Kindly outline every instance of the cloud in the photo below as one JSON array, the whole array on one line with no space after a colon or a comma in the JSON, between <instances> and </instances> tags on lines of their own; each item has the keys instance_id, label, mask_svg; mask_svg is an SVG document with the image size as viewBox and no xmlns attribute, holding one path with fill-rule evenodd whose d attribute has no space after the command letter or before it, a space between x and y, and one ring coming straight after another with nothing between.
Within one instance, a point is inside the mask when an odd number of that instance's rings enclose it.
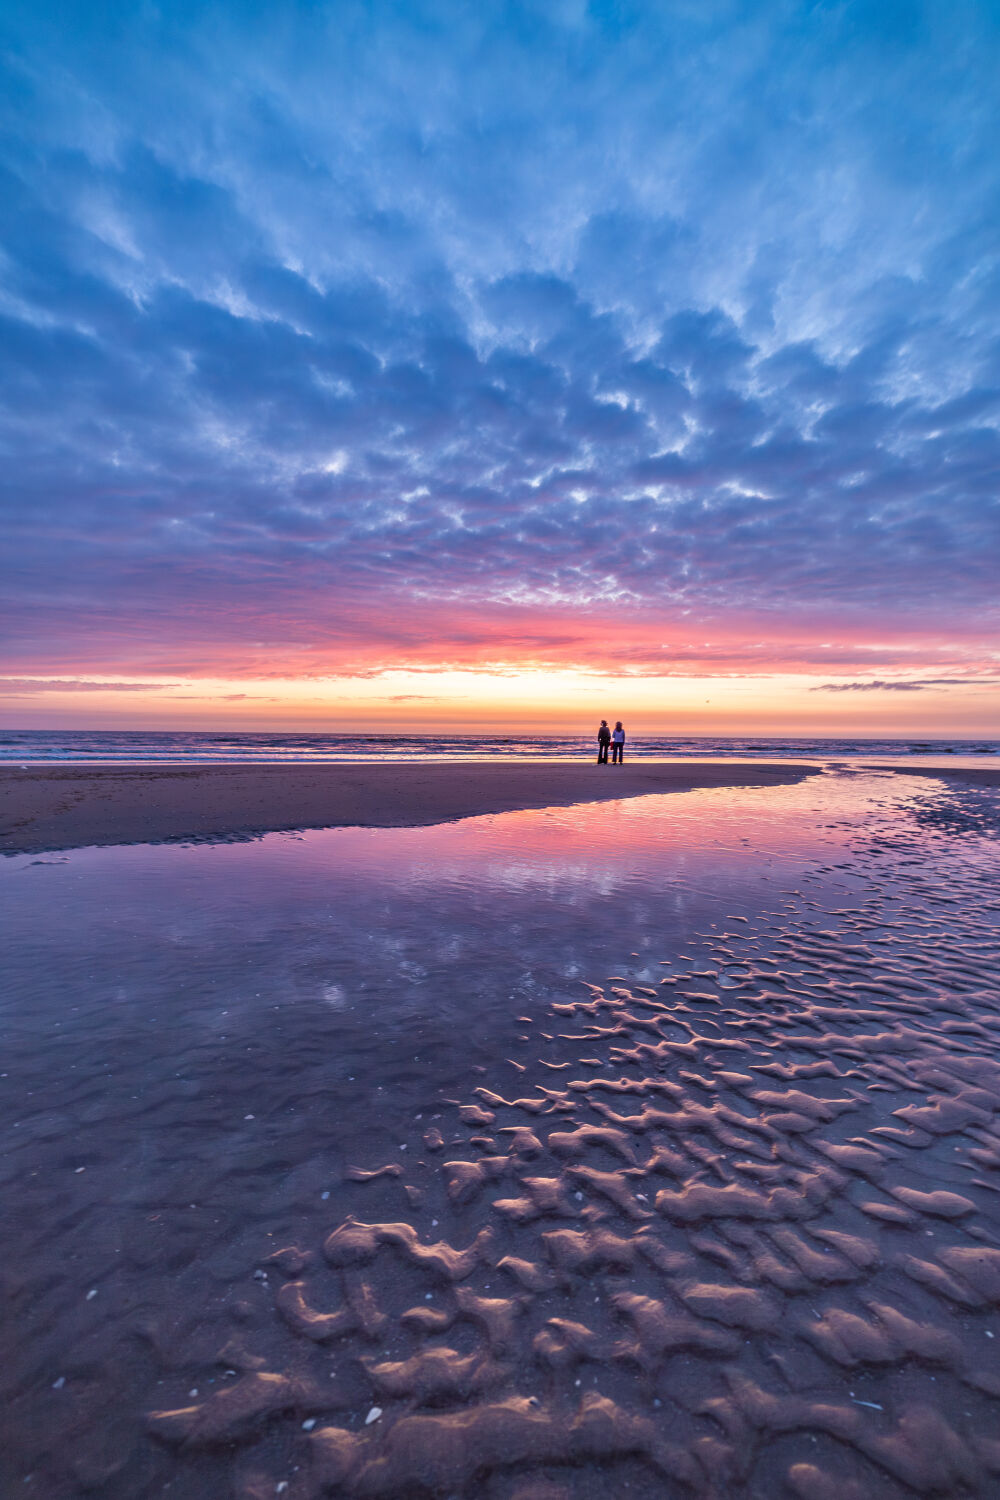
<instances>
[{"instance_id":1,"label":"cloud","mask_svg":"<svg viewBox=\"0 0 1000 1500\"><path fill-rule=\"evenodd\" d=\"M845 683L827 683L815 686L809 691L818 692L851 692L894 691L909 692L930 690L943 687L961 687L967 689L971 687L995 685L1000 679L941 678L943 679L873 681Z\"/></svg>"},{"instance_id":2,"label":"cloud","mask_svg":"<svg viewBox=\"0 0 1000 1500\"><path fill-rule=\"evenodd\" d=\"M995 559L1000 553L1000 364L991 227L999 200L997 34L981 6L918 9L650 8L575 16L426 3L373 13L299 8L293 25L223 6L206 15L138 11L111 35L97 12L74 19L43 3L8 21L7 130L0 201L8 213L0 309L9 661L25 673L230 671L367 669L523 658L650 672L672 660L730 667L746 657L740 637L764 644L753 659L803 669L834 634L846 672L885 671L917 644L933 653L916 670L988 655L997 624Z\"/></svg>"},{"instance_id":3,"label":"cloud","mask_svg":"<svg viewBox=\"0 0 1000 1500\"><path fill-rule=\"evenodd\" d=\"M67 692L139 692L160 691L175 687L181 684L162 681L122 682L107 682L76 679L13 678L0 678L0 693L18 694L22 693Z\"/></svg>"}]
</instances>

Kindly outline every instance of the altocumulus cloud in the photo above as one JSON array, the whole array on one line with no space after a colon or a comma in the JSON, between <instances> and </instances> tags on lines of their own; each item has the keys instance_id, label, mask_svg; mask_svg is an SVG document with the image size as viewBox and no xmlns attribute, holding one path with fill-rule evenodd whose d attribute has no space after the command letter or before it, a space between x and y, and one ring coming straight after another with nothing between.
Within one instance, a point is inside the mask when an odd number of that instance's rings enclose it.
<instances>
[{"instance_id":1,"label":"altocumulus cloud","mask_svg":"<svg viewBox=\"0 0 1000 1500\"><path fill-rule=\"evenodd\" d=\"M3 497L9 543L10 662L23 671L192 671L285 662L307 669L501 659L509 644L548 660L592 654L595 620L634 626L614 659L655 671L678 630L775 640L795 639L796 667L825 660L815 641L891 642L906 637L954 638L954 662L973 660L996 622L1000 377L995 231L1000 207L997 10L976 3L728 6L428 5L86 7L74 16L44 3L7 8L4 40Z\"/></svg>"}]
</instances>

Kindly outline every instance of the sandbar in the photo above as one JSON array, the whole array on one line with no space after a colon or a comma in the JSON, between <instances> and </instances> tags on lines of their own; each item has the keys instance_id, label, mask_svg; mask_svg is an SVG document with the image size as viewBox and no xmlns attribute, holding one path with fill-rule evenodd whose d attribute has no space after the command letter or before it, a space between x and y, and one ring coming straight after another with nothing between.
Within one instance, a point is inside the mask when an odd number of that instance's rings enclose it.
<instances>
[{"instance_id":1,"label":"sandbar","mask_svg":"<svg viewBox=\"0 0 1000 1500\"><path fill-rule=\"evenodd\" d=\"M887 770L899 775L931 777L959 783L975 787L1000 787L1000 767L994 766L976 767L943 765L934 767L905 765L901 766L878 765L872 768L882 771Z\"/></svg>"},{"instance_id":2,"label":"sandbar","mask_svg":"<svg viewBox=\"0 0 1000 1500\"><path fill-rule=\"evenodd\" d=\"M0 854L48 853L71 848L195 839L247 838L270 832L345 826L390 827L427 825L487 814L715 787L764 787L797 783L820 769L814 764L715 761L674 763L636 762L622 766L545 762L405 763L151 766L139 765L1 767L0 772Z\"/></svg>"}]
</instances>

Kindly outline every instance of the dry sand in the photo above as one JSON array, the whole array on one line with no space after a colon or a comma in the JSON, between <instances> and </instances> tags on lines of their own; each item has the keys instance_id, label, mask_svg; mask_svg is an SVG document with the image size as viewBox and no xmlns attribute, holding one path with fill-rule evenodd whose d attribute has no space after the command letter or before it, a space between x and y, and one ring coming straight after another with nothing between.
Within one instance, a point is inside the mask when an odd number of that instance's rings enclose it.
<instances>
[{"instance_id":1,"label":"dry sand","mask_svg":"<svg viewBox=\"0 0 1000 1500\"><path fill-rule=\"evenodd\" d=\"M38 853L84 846L155 842L173 839L246 837L272 831L341 826L391 827L425 825L485 814L712 787L788 785L815 773L815 765L719 762L635 763L619 767L560 763L393 763L284 765L116 766L0 768L0 853Z\"/></svg>"}]
</instances>

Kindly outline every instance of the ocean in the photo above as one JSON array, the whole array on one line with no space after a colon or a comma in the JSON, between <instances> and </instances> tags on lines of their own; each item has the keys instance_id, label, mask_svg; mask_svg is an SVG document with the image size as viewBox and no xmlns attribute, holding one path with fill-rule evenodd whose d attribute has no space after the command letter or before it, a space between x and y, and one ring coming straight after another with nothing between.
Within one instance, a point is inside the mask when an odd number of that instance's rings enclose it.
<instances>
[{"instance_id":1,"label":"ocean","mask_svg":"<svg viewBox=\"0 0 1000 1500\"><path fill-rule=\"evenodd\" d=\"M110 731L60 730L56 731L4 730L0 732L0 763L99 762L199 763L352 762L391 760L462 760L559 759L591 756L595 735L437 735L124 730ZM985 739L902 739L676 736L638 734L628 737L628 758L801 758L838 760L852 756L881 759L920 756L996 757L1000 752L1000 741Z\"/></svg>"}]
</instances>

